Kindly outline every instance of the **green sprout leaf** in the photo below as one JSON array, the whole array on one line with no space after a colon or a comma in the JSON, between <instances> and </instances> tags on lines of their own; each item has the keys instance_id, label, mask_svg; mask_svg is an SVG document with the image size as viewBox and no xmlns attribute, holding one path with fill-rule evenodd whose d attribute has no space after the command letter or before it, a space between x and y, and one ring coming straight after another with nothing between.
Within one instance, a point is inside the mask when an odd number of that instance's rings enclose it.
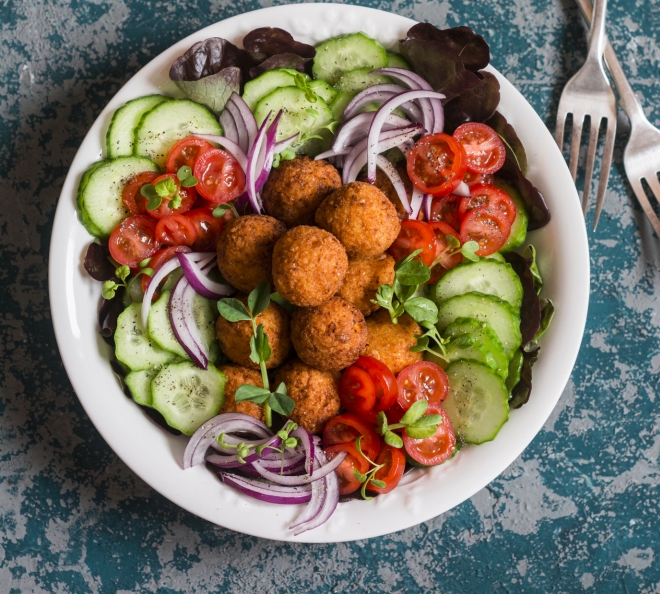
<instances>
[{"instance_id":1,"label":"green sprout leaf","mask_svg":"<svg viewBox=\"0 0 660 594\"><path fill-rule=\"evenodd\" d=\"M410 426L406 427L405 431L408 436L413 439L425 439L430 437L434 435L437 429L437 425L431 425L423 427L418 427Z\"/></svg>"},{"instance_id":2,"label":"green sprout leaf","mask_svg":"<svg viewBox=\"0 0 660 594\"><path fill-rule=\"evenodd\" d=\"M460 248L460 241L454 236L450 234L446 234L445 236L447 244L450 249L456 249Z\"/></svg>"},{"instance_id":3,"label":"green sprout leaf","mask_svg":"<svg viewBox=\"0 0 660 594\"><path fill-rule=\"evenodd\" d=\"M269 344L268 338L264 331L264 327L263 324L259 324L255 333L252 337L250 341L251 352L250 357L254 363L259 364L263 361L264 363L268 361L272 353L272 350Z\"/></svg>"},{"instance_id":4,"label":"green sprout leaf","mask_svg":"<svg viewBox=\"0 0 660 594\"><path fill-rule=\"evenodd\" d=\"M279 166L281 157L279 153L275 153L273 157L272 168L278 168Z\"/></svg>"},{"instance_id":5,"label":"green sprout leaf","mask_svg":"<svg viewBox=\"0 0 660 594\"><path fill-rule=\"evenodd\" d=\"M371 484L378 488L382 489L386 487L386 483L383 481L378 479L372 478L370 481Z\"/></svg>"},{"instance_id":6,"label":"green sprout leaf","mask_svg":"<svg viewBox=\"0 0 660 594\"><path fill-rule=\"evenodd\" d=\"M115 295L118 287L117 283L111 280L103 282L102 289L102 295L104 299L108 300L112 299Z\"/></svg>"},{"instance_id":7,"label":"green sprout leaf","mask_svg":"<svg viewBox=\"0 0 660 594\"><path fill-rule=\"evenodd\" d=\"M144 268L148 266L151 260L151 258L147 258L138 263L140 268Z\"/></svg>"},{"instance_id":8,"label":"green sprout leaf","mask_svg":"<svg viewBox=\"0 0 660 594\"><path fill-rule=\"evenodd\" d=\"M422 400L418 400L413 403L403 416L399 422L404 425L409 425L413 423L422 417L428 408L428 402L423 399Z\"/></svg>"},{"instance_id":9,"label":"green sprout leaf","mask_svg":"<svg viewBox=\"0 0 660 594\"><path fill-rule=\"evenodd\" d=\"M356 468L353 468L353 472L354 476L359 483L364 483L367 479L367 475L359 472Z\"/></svg>"},{"instance_id":10,"label":"green sprout leaf","mask_svg":"<svg viewBox=\"0 0 660 594\"><path fill-rule=\"evenodd\" d=\"M390 446L399 449L403 447L403 441L400 436L395 433L391 431L385 432L384 439L385 443Z\"/></svg>"},{"instance_id":11,"label":"green sprout leaf","mask_svg":"<svg viewBox=\"0 0 660 594\"><path fill-rule=\"evenodd\" d=\"M239 218L239 214L232 203L227 203L221 204L213 210L213 216L216 218L222 218L227 211L231 210L236 218Z\"/></svg>"},{"instance_id":12,"label":"green sprout leaf","mask_svg":"<svg viewBox=\"0 0 660 594\"><path fill-rule=\"evenodd\" d=\"M438 320L438 309L435 303L428 299L423 297L418 297L408 300L404 305L405 311L417 322L427 321L435 324Z\"/></svg>"},{"instance_id":13,"label":"green sprout leaf","mask_svg":"<svg viewBox=\"0 0 660 594\"><path fill-rule=\"evenodd\" d=\"M218 310L221 316L230 322L250 321L251 317L249 312L243 303L237 299L233 298L225 298L218 301Z\"/></svg>"},{"instance_id":14,"label":"green sprout leaf","mask_svg":"<svg viewBox=\"0 0 660 594\"><path fill-rule=\"evenodd\" d=\"M270 295L270 299L282 307L287 313L291 314L296 307L283 297L277 292L275 292Z\"/></svg>"},{"instance_id":15,"label":"green sprout leaf","mask_svg":"<svg viewBox=\"0 0 660 594\"><path fill-rule=\"evenodd\" d=\"M441 415L437 414L431 414L423 416L408 426L408 428L411 427L420 428L418 427L436 426L443 423L443 419Z\"/></svg>"},{"instance_id":16,"label":"green sprout leaf","mask_svg":"<svg viewBox=\"0 0 660 594\"><path fill-rule=\"evenodd\" d=\"M235 397L235 402L247 401L251 401L261 405L270 397L270 390L248 384L243 384L236 390Z\"/></svg>"},{"instance_id":17,"label":"green sprout leaf","mask_svg":"<svg viewBox=\"0 0 660 594\"><path fill-rule=\"evenodd\" d=\"M262 282L248 295L248 306L253 318L255 318L264 311L266 310L270 302L270 286L268 282Z\"/></svg>"},{"instance_id":18,"label":"green sprout leaf","mask_svg":"<svg viewBox=\"0 0 660 594\"><path fill-rule=\"evenodd\" d=\"M295 401L287 395L280 392L272 392L267 401L271 409L284 416L288 416L293 410L295 406Z\"/></svg>"},{"instance_id":19,"label":"green sprout leaf","mask_svg":"<svg viewBox=\"0 0 660 594\"><path fill-rule=\"evenodd\" d=\"M177 188L176 184L172 178L168 177L158 182L154 187L156 192L161 198L165 198L170 196L176 192Z\"/></svg>"},{"instance_id":20,"label":"green sprout leaf","mask_svg":"<svg viewBox=\"0 0 660 594\"><path fill-rule=\"evenodd\" d=\"M147 210L154 210L159 208L162 202L162 197L158 194L154 185L150 184L144 184L140 189L140 194L147 199Z\"/></svg>"},{"instance_id":21,"label":"green sprout leaf","mask_svg":"<svg viewBox=\"0 0 660 594\"><path fill-rule=\"evenodd\" d=\"M193 175L192 170L189 166L184 165L178 169L177 174L176 174L178 179L182 182Z\"/></svg>"},{"instance_id":22,"label":"green sprout leaf","mask_svg":"<svg viewBox=\"0 0 660 594\"><path fill-rule=\"evenodd\" d=\"M396 276L400 284L407 286L414 286L426 283L430 278L430 269L422 262L417 260L413 260L402 265L396 273Z\"/></svg>"},{"instance_id":23,"label":"green sprout leaf","mask_svg":"<svg viewBox=\"0 0 660 594\"><path fill-rule=\"evenodd\" d=\"M125 281L126 279L130 274L130 268L124 265L119 267L115 270L115 274L121 281Z\"/></svg>"},{"instance_id":24,"label":"green sprout leaf","mask_svg":"<svg viewBox=\"0 0 660 594\"><path fill-rule=\"evenodd\" d=\"M295 151L294 150L290 148L286 148L280 153L280 157L285 160L291 160L295 159L296 155Z\"/></svg>"},{"instance_id":25,"label":"green sprout leaf","mask_svg":"<svg viewBox=\"0 0 660 594\"><path fill-rule=\"evenodd\" d=\"M388 422L385 413L381 411L377 416L377 421L378 433L383 436L388 430Z\"/></svg>"},{"instance_id":26,"label":"green sprout leaf","mask_svg":"<svg viewBox=\"0 0 660 594\"><path fill-rule=\"evenodd\" d=\"M475 262L481 259L476 254L480 247L476 241L468 241L461 247L460 252L465 258L471 261Z\"/></svg>"},{"instance_id":27,"label":"green sprout leaf","mask_svg":"<svg viewBox=\"0 0 660 594\"><path fill-rule=\"evenodd\" d=\"M175 210L179 208L180 207L182 202L182 198L180 194L177 192L171 199L168 206L171 210Z\"/></svg>"},{"instance_id":28,"label":"green sprout leaf","mask_svg":"<svg viewBox=\"0 0 660 594\"><path fill-rule=\"evenodd\" d=\"M185 179L181 181L181 186L185 188L193 187L197 185L199 180L194 176L190 176Z\"/></svg>"}]
</instances>

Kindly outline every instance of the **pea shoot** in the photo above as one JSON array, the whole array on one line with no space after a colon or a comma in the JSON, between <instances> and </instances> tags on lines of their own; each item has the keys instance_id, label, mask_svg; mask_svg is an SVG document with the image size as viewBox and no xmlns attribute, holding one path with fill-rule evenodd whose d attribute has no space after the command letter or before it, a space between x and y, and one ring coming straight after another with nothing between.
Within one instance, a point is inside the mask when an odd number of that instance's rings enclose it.
<instances>
[{"instance_id":1,"label":"pea shoot","mask_svg":"<svg viewBox=\"0 0 660 594\"><path fill-rule=\"evenodd\" d=\"M438 425L443 423L442 415L436 414L425 415L428 409L428 402L422 399L414 402L406 412L398 423L389 425L386 416L384 412L380 412L377 417L378 429L378 433L383 436L385 443L392 447L399 448L403 448L403 439L393 431L400 428L405 428L407 436L413 439L425 439L434 435L437 430Z\"/></svg>"},{"instance_id":2,"label":"pea shoot","mask_svg":"<svg viewBox=\"0 0 660 594\"><path fill-rule=\"evenodd\" d=\"M111 279L104 282L102 286L102 297L107 300L114 299L116 292L121 286L128 290L128 285L127 280L130 275L130 267L123 265L115 268L115 279ZM154 273L154 272L151 268L143 267L138 274L146 274L151 277ZM141 261L140 266L143 265Z\"/></svg>"},{"instance_id":3,"label":"pea shoot","mask_svg":"<svg viewBox=\"0 0 660 594\"><path fill-rule=\"evenodd\" d=\"M361 449L361 441L363 437L361 434L355 441L355 446L358 451L365 459L369 463L370 467L367 473L361 473L355 468L353 468L353 473L355 478L361 485L360 493L364 500L370 500L374 498L366 494L366 490L370 484L381 489L386 487L386 483L382 480L376 479L376 475L380 469L386 465L384 464L378 464L370 459Z\"/></svg>"},{"instance_id":4,"label":"pea shoot","mask_svg":"<svg viewBox=\"0 0 660 594\"><path fill-rule=\"evenodd\" d=\"M280 438L281 442L279 447L272 445L261 445L257 446L243 442L236 444L229 444L225 442L226 433L222 433L216 438L216 442L222 450L235 449L239 463L245 464L245 458L249 456L253 449L257 455L261 456L262 452L267 449L281 454L282 460L281 474L283 471L285 450L294 448L298 446L298 439L289 435L299 427L296 423L289 421L276 435Z\"/></svg>"},{"instance_id":5,"label":"pea shoot","mask_svg":"<svg viewBox=\"0 0 660 594\"><path fill-rule=\"evenodd\" d=\"M239 214L234 205L230 202L224 203L215 208L212 213L215 218L222 218L226 212L230 210L234 214L235 218L239 218Z\"/></svg>"},{"instance_id":6,"label":"pea shoot","mask_svg":"<svg viewBox=\"0 0 660 594\"><path fill-rule=\"evenodd\" d=\"M168 206L171 210L175 210L181 206L182 198L178 190L177 184L171 177L167 177L154 184L144 184L140 189L140 194L147 199L147 210L157 210L161 205L163 200L168 200ZM192 175L192 169L188 166L181 166L176 175L181 187L194 187L198 182L197 178Z\"/></svg>"}]
</instances>

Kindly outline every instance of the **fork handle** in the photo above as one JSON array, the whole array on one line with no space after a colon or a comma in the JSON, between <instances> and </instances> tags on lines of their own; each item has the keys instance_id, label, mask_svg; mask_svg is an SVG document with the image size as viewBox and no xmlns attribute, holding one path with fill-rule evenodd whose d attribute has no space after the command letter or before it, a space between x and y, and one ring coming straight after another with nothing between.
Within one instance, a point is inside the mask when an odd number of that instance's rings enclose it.
<instances>
[{"instance_id":1,"label":"fork handle","mask_svg":"<svg viewBox=\"0 0 660 594\"><path fill-rule=\"evenodd\" d=\"M646 119L642 106L629 83L618 59L609 41L605 40L604 56L607 67L612 77L617 88L622 106L632 123L638 121ZM590 24L592 19L592 11L591 0L576 0L579 7L588 24Z\"/></svg>"},{"instance_id":2,"label":"fork handle","mask_svg":"<svg viewBox=\"0 0 660 594\"><path fill-rule=\"evenodd\" d=\"M594 6L592 10L592 15L589 39L588 48L588 58L601 64L606 40L605 27L607 0L594 0Z\"/></svg>"}]
</instances>

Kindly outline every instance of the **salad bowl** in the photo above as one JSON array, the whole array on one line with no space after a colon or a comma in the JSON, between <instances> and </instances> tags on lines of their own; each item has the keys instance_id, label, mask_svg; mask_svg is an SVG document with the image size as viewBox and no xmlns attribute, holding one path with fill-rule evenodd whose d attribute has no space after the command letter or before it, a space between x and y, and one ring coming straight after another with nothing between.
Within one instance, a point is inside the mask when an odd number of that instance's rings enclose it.
<instances>
[{"instance_id":1,"label":"salad bowl","mask_svg":"<svg viewBox=\"0 0 660 594\"><path fill-rule=\"evenodd\" d=\"M540 430L562 394L578 354L587 315L589 288L589 255L585 229L571 175L549 131L521 94L498 72L488 67L501 84L500 112L511 122L527 151L529 163L528 177L545 197L553 217L549 225L527 236L537 249L539 266L545 282L543 296L551 297L556 307L555 319L541 341L542 352L534 369L534 389L529 403L513 412L494 441L464 448L457 457L439 467L409 472L395 491L369 502L356 500L340 504L331 520L317 529L295 537L287 527L299 511L297 506L276 506L250 499L224 485L202 466L184 470L181 462L187 439L170 435L150 420L130 399L126 398L110 366L111 348L102 341L96 328L101 286L85 274L81 262L91 238L77 219L75 204L76 189L84 170L101 157L105 133L113 112L128 100L155 92L180 98L181 94L167 76L171 63L197 41L219 36L239 45L246 32L265 25L288 30L297 40L315 45L331 37L345 33L361 31L379 40L387 48L394 47L415 22L393 14L363 7L332 4L305 4L273 7L233 17L199 31L169 48L135 75L106 106L86 136L72 164L61 193L52 234L49 269L51 310L59 349L72 385L88 415L110 447L140 478L171 501L194 514L223 527L263 538L301 542L336 542L373 537L408 528L443 513L463 502L503 472L522 452Z\"/></svg>"}]
</instances>

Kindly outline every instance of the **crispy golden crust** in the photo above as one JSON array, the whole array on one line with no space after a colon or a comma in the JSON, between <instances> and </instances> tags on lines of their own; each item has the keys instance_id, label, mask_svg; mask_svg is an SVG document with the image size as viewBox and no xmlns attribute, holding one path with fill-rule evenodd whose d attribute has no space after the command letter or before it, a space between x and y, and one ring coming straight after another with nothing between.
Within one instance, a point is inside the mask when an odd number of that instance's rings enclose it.
<instances>
[{"instance_id":1,"label":"crispy golden crust","mask_svg":"<svg viewBox=\"0 0 660 594\"><path fill-rule=\"evenodd\" d=\"M316 161L304 156L300 156L288 161L281 160L278 168L272 169L267 182L263 189L262 198L266 212L281 221L289 228L300 225L313 225L315 212L325 197L341 186L341 178L335 167L323 160Z\"/></svg>"},{"instance_id":2,"label":"crispy golden crust","mask_svg":"<svg viewBox=\"0 0 660 594\"><path fill-rule=\"evenodd\" d=\"M298 309L293 313L291 321L291 340L298 357L307 364L318 369L329 371L338 371L347 367L355 362L366 345L367 330L363 315L356 307L339 297L335 297L316 307Z\"/></svg>"},{"instance_id":3,"label":"crispy golden crust","mask_svg":"<svg viewBox=\"0 0 660 594\"><path fill-rule=\"evenodd\" d=\"M315 214L315 220L319 227L332 233L341 241L350 257L372 257L380 254L387 250L397 237L400 229L400 221L394 206L380 190L370 184L361 182L353 182L343 186L325 199Z\"/></svg>"},{"instance_id":4,"label":"crispy golden crust","mask_svg":"<svg viewBox=\"0 0 660 594\"><path fill-rule=\"evenodd\" d=\"M406 367L423 359L422 353L412 352L408 349L416 344L415 334L422 334L420 327L407 313L398 318L398 324L392 324L388 310L381 309L366 319L368 334L367 344L363 354L371 356L386 364L395 375Z\"/></svg>"},{"instance_id":5,"label":"crispy golden crust","mask_svg":"<svg viewBox=\"0 0 660 594\"><path fill-rule=\"evenodd\" d=\"M381 169L377 169L376 178L374 186L381 190L394 205L397 211L399 218L403 219L407 214L396 191L392 183L387 176ZM398 164L395 167L403 182L409 203L412 197L413 186L406 169L405 165ZM367 182L366 172L358 175L358 181Z\"/></svg>"},{"instance_id":6,"label":"crispy golden crust","mask_svg":"<svg viewBox=\"0 0 660 594\"><path fill-rule=\"evenodd\" d=\"M285 310L276 303L271 302L266 310L256 317L256 325L263 324L265 332L268 338L272 353L266 365L269 369L277 367L287 359L291 351L290 328L289 317ZM235 363L253 369L259 369L258 365L250 360L250 339L254 332L250 321L230 322L219 316L216 323L216 332L221 349L228 358ZM247 305L247 296L239 296L238 299Z\"/></svg>"},{"instance_id":7,"label":"crispy golden crust","mask_svg":"<svg viewBox=\"0 0 660 594\"><path fill-rule=\"evenodd\" d=\"M264 420L264 412L262 407L255 403L249 401L235 402L235 395L236 391L241 385L248 384L259 387L263 387L261 375L258 371L241 366L228 364L220 366L219 370L225 374L226 380L224 395L224 403L219 413L237 412L249 415L262 421Z\"/></svg>"},{"instance_id":8,"label":"crispy golden crust","mask_svg":"<svg viewBox=\"0 0 660 594\"><path fill-rule=\"evenodd\" d=\"M383 284L391 284L394 279L394 259L387 253L373 258L357 259L350 259L347 273L338 295L356 307L366 316L379 309L379 305L372 303L375 299L378 288Z\"/></svg>"},{"instance_id":9,"label":"crispy golden crust","mask_svg":"<svg viewBox=\"0 0 660 594\"><path fill-rule=\"evenodd\" d=\"M224 278L233 286L242 292L249 293L261 282L268 282L272 284L272 256L274 245L286 229L284 224L272 217L261 215L246 215L233 220L227 224L219 240L217 249L218 257L218 266Z\"/></svg>"},{"instance_id":10,"label":"crispy golden crust","mask_svg":"<svg viewBox=\"0 0 660 594\"><path fill-rule=\"evenodd\" d=\"M297 359L293 359L276 371L274 386L282 382L286 384L289 396L295 401L295 407L290 417L294 421L312 433L320 433L326 422L338 414L341 407L338 392L339 374L326 371L322 371L309 366Z\"/></svg>"},{"instance_id":11,"label":"crispy golden crust","mask_svg":"<svg viewBox=\"0 0 660 594\"><path fill-rule=\"evenodd\" d=\"M319 305L334 295L340 288L348 267L348 258L342 245L334 236L326 231L311 226L298 226L286 232L277 242L274 249L272 274L275 288L284 298L295 305L306 307Z\"/></svg>"}]
</instances>

